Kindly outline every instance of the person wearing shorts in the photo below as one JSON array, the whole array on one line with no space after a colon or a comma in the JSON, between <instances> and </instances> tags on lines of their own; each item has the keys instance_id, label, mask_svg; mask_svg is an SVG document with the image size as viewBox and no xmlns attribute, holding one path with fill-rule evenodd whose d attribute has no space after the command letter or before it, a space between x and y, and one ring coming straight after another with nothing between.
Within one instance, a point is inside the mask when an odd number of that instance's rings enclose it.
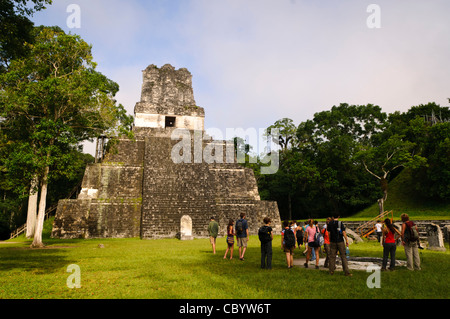
<instances>
[{"instance_id":1,"label":"person wearing shorts","mask_svg":"<svg viewBox=\"0 0 450 319\"><path fill-rule=\"evenodd\" d=\"M242 262L244 260L244 256L247 248L247 243L249 239L249 235L248 224L245 218L245 213L241 213L240 215L240 219L237 220L235 226L236 239L237 245L239 248L239 258ZM242 229L243 230L240 230L238 225L241 225Z\"/></svg>"},{"instance_id":2,"label":"person wearing shorts","mask_svg":"<svg viewBox=\"0 0 450 319\"><path fill-rule=\"evenodd\" d=\"M214 217L210 217L210 222L208 226L208 230L210 237L210 242L212 246L213 250L213 254L216 254L216 239L218 235L219 230L219 226Z\"/></svg>"},{"instance_id":3,"label":"person wearing shorts","mask_svg":"<svg viewBox=\"0 0 450 319\"><path fill-rule=\"evenodd\" d=\"M316 257L316 264L315 268L319 270L319 251L320 247L316 244L315 239L315 235L317 231L318 233L318 226L315 226L313 221L311 218L309 225L310 226L306 229L305 236L307 240L308 246L308 250L305 265L304 263L305 268L308 268L308 263L311 257L312 250L314 249Z\"/></svg>"},{"instance_id":4,"label":"person wearing shorts","mask_svg":"<svg viewBox=\"0 0 450 319\"><path fill-rule=\"evenodd\" d=\"M282 248L286 255L286 260L288 269L292 268L293 266L293 259L295 246L295 242L294 245L290 247L286 246L284 238L285 232L288 230L290 230L288 221L284 221L283 224L284 229L282 230L281 235L281 244Z\"/></svg>"}]
</instances>

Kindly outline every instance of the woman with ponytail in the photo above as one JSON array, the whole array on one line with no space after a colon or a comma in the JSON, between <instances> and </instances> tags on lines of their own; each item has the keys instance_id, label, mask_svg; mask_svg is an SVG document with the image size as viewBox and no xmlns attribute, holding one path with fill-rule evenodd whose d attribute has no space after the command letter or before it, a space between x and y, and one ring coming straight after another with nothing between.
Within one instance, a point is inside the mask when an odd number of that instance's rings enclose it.
<instances>
[{"instance_id":1,"label":"woman with ponytail","mask_svg":"<svg viewBox=\"0 0 450 319\"><path fill-rule=\"evenodd\" d=\"M394 226L389 218L386 218L384 221L385 226L382 231L383 255L382 270L386 270L387 262L390 254L390 265L389 269L394 271L395 267L395 261L396 243L396 239L395 234L401 236L401 234Z\"/></svg>"}]
</instances>

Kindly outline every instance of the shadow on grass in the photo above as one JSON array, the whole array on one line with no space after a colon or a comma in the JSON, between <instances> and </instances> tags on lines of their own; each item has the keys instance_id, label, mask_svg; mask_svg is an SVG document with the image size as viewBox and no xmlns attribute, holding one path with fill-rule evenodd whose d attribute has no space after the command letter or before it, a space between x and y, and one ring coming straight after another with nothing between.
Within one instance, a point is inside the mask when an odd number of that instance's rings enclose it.
<instances>
[{"instance_id":1,"label":"shadow on grass","mask_svg":"<svg viewBox=\"0 0 450 319\"><path fill-rule=\"evenodd\" d=\"M0 272L5 272L13 270L23 271L37 273L52 273L58 271L60 268L72 263L68 258L67 254L67 250L76 247L74 246L52 245L45 246L45 248L37 249L30 248L31 243L23 242L19 245L15 244L0 246Z\"/></svg>"}]
</instances>

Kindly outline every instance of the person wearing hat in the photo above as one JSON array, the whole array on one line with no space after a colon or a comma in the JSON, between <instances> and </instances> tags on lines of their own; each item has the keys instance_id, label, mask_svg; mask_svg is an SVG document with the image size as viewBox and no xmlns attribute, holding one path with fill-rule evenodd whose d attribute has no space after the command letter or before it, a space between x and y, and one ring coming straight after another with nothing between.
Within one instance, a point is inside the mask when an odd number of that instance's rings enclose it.
<instances>
[{"instance_id":1,"label":"person wearing hat","mask_svg":"<svg viewBox=\"0 0 450 319\"><path fill-rule=\"evenodd\" d=\"M213 253L216 254L216 239L218 235L219 230L219 226L214 217L211 217L210 220L209 227L208 225L208 230L210 238L210 241L213 249Z\"/></svg>"}]
</instances>

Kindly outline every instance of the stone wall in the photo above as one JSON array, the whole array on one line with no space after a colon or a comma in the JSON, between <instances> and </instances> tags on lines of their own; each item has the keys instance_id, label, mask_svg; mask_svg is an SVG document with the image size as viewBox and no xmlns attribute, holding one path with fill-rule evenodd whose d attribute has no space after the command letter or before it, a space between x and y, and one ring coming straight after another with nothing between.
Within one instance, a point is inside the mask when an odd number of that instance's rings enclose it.
<instances>
[{"instance_id":1,"label":"stone wall","mask_svg":"<svg viewBox=\"0 0 450 319\"><path fill-rule=\"evenodd\" d=\"M101 238L140 237L140 221L141 217L144 141L119 140L106 156L103 163L89 164L86 169L82 184L81 192L76 200L64 200L59 202L51 237L64 238Z\"/></svg>"},{"instance_id":2,"label":"stone wall","mask_svg":"<svg viewBox=\"0 0 450 319\"><path fill-rule=\"evenodd\" d=\"M83 190L77 200L60 201L57 211L52 236L60 238L109 238L140 237L144 239L171 238L180 236L182 216L189 216L192 222L192 237L208 237L207 228L210 217L214 216L219 223L221 236L225 234L228 219L238 220L240 213L245 212L249 223L251 234L256 234L265 216L271 217L276 234L281 232L281 223L276 202L261 201L253 171L237 164L215 163L173 163L171 156L171 150L178 141L172 140L166 136L148 136L143 140L132 141L128 140L120 140L112 153L108 153L103 163L87 165L82 185Z\"/></svg>"},{"instance_id":3,"label":"stone wall","mask_svg":"<svg viewBox=\"0 0 450 319\"><path fill-rule=\"evenodd\" d=\"M177 142L165 137L147 137L146 142L146 151L144 169L144 174L142 224L142 238L158 238L179 236L180 230L180 224L182 216L189 216L192 220L192 233L194 237L208 237L207 228L210 217L214 215L220 226L220 230L223 235L229 219L237 220L241 212L245 212L249 221L251 233L255 235L265 216L270 216L274 221L274 225L280 224L279 212L276 203L260 201L255 178L252 171L237 164L178 163L174 164L170 156L172 148Z\"/></svg>"}]
</instances>

